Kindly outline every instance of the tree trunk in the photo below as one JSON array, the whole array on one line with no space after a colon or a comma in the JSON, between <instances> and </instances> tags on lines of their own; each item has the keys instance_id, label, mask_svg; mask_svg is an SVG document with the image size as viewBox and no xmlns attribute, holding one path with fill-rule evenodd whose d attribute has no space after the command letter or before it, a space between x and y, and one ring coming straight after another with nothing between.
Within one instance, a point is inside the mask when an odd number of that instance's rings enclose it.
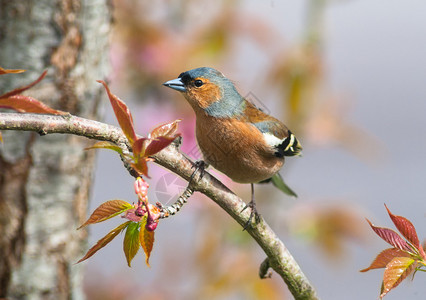
<instances>
[{"instance_id":1,"label":"tree trunk","mask_svg":"<svg viewBox=\"0 0 426 300\"><path fill-rule=\"evenodd\" d=\"M87 233L75 230L86 216L94 162L94 151L83 151L89 141L75 136L55 135L43 137L29 132L3 132L4 143L0 147L0 298L19 299L84 299L81 288L82 268L73 264L84 254ZM94 80L104 78L108 71L107 54L108 35L111 18L108 0L52 0L20 1L0 0L0 66L4 68L27 69L24 74L0 75L0 94L36 79L46 67L50 71L45 79L26 93L54 108L88 118L98 118L98 109L103 87Z\"/></svg>"}]
</instances>

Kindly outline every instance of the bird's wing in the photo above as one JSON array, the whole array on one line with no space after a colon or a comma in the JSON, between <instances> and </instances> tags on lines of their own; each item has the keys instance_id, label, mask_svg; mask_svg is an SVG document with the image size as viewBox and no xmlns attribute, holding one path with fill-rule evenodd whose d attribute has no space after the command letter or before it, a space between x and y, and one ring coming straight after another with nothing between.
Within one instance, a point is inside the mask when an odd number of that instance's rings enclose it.
<instances>
[{"instance_id":1,"label":"bird's wing","mask_svg":"<svg viewBox=\"0 0 426 300\"><path fill-rule=\"evenodd\" d=\"M301 153L302 147L296 138L284 124L275 118L268 115L254 106L251 102L246 101L246 106L244 112L244 121L250 123L262 133L267 144L275 150L275 155L279 157L299 155Z\"/></svg>"}]
</instances>

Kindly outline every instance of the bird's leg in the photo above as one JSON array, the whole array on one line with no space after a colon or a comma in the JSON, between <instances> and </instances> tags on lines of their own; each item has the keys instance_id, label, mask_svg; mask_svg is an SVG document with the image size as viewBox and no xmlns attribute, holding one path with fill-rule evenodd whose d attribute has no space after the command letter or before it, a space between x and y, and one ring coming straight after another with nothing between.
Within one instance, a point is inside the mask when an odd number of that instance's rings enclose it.
<instances>
[{"instance_id":1,"label":"bird's leg","mask_svg":"<svg viewBox=\"0 0 426 300\"><path fill-rule=\"evenodd\" d=\"M252 208L251 209L250 217L244 226L243 230L246 230L251 223L253 216L255 217L255 221L258 222L260 221L260 216L257 211L256 206L254 192L254 185L255 184L251 183L251 193L252 191L251 201L244 207L242 211L243 211L248 207Z\"/></svg>"},{"instance_id":2,"label":"bird's leg","mask_svg":"<svg viewBox=\"0 0 426 300\"><path fill-rule=\"evenodd\" d=\"M195 164L191 167L194 169L195 169L191 176L190 177L188 186L190 186L194 178L197 171L200 171L200 175L199 179L202 179L205 173L205 170L208 166L206 162L202 160L199 160L195 162Z\"/></svg>"}]
</instances>

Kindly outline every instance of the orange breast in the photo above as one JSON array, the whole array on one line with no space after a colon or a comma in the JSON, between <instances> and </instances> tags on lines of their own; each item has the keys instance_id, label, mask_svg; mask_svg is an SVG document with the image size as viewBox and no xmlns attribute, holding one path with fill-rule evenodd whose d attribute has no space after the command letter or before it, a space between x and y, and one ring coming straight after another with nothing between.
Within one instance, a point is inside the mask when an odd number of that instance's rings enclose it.
<instances>
[{"instance_id":1,"label":"orange breast","mask_svg":"<svg viewBox=\"0 0 426 300\"><path fill-rule=\"evenodd\" d=\"M204 114L197 114L196 134L198 143L206 162L232 179L233 181L241 183L249 183L258 182L269 178L275 174L284 165L284 159L276 157L273 151L264 144L263 134L252 125L243 121L227 119L220 119L211 117Z\"/></svg>"}]
</instances>

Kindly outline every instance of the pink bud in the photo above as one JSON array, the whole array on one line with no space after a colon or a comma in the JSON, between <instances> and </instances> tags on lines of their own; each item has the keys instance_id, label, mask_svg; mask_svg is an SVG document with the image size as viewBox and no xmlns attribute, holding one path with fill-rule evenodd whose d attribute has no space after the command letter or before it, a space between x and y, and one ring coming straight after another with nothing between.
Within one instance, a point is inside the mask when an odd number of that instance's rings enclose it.
<instances>
[{"instance_id":1,"label":"pink bud","mask_svg":"<svg viewBox=\"0 0 426 300\"><path fill-rule=\"evenodd\" d=\"M140 206L136 208L135 213L136 216L141 217L144 215L145 215L146 211L141 207L143 206Z\"/></svg>"},{"instance_id":2,"label":"pink bud","mask_svg":"<svg viewBox=\"0 0 426 300\"><path fill-rule=\"evenodd\" d=\"M148 204L147 213L148 214L147 219L146 229L149 231L154 231L156 228L158 224L159 216L160 218L160 213L159 209L155 206L151 204Z\"/></svg>"},{"instance_id":3,"label":"pink bud","mask_svg":"<svg viewBox=\"0 0 426 300\"><path fill-rule=\"evenodd\" d=\"M134 187L135 191L136 194L140 194L141 192L141 190L143 186L143 179L140 177L138 177L134 183Z\"/></svg>"},{"instance_id":4,"label":"pink bud","mask_svg":"<svg viewBox=\"0 0 426 300\"><path fill-rule=\"evenodd\" d=\"M147 182L146 182L140 177L138 177L135 182L134 185L135 192L139 197L140 198L146 198L149 185Z\"/></svg>"},{"instance_id":5,"label":"pink bud","mask_svg":"<svg viewBox=\"0 0 426 300\"><path fill-rule=\"evenodd\" d=\"M151 222L150 224L148 221L145 227L148 231L154 231L156 228L158 224L157 222Z\"/></svg>"}]
</instances>

